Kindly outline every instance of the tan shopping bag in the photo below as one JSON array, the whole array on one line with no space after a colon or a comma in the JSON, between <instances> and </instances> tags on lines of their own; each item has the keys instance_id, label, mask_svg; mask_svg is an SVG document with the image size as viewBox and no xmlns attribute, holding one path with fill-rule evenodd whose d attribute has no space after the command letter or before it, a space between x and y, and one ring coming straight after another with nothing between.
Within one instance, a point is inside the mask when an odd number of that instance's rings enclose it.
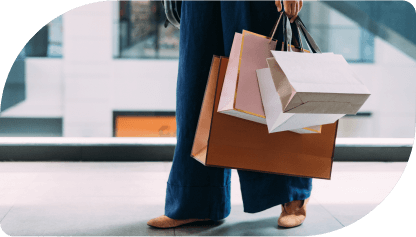
<instances>
[{"instance_id":1,"label":"tan shopping bag","mask_svg":"<svg viewBox=\"0 0 416 237\"><path fill-rule=\"evenodd\" d=\"M303 177L330 179L332 167L336 135L338 122L322 126L321 134L297 134L289 131L269 134L265 125L217 112L219 104L220 96L228 63L228 58L214 56L201 110L198 124L192 149L191 156L206 166L212 166L247 170Z\"/></svg>"}]
</instances>

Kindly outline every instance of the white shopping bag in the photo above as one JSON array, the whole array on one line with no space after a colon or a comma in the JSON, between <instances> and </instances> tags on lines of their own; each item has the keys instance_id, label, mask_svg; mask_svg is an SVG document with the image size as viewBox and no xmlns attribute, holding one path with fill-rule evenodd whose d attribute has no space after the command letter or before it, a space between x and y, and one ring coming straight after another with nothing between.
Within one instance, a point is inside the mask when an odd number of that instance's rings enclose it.
<instances>
[{"instance_id":1,"label":"white shopping bag","mask_svg":"<svg viewBox=\"0 0 416 237\"><path fill-rule=\"evenodd\" d=\"M271 75L271 70L267 68L256 70L263 106L265 112L267 125L269 133L285 131L295 131L298 129L308 127L313 129L315 125L316 126L333 123L345 115L346 114L321 114L299 113L284 113L282 107L281 99L277 91Z\"/></svg>"},{"instance_id":2,"label":"white shopping bag","mask_svg":"<svg viewBox=\"0 0 416 237\"><path fill-rule=\"evenodd\" d=\"M371 94L366 87L353 72L347 62L342 55L323 53L297 53L272 50L274 60L267 60L275 84L281 99L284 113L308 113L331 114L356 114Z\"/></svg>"}]
</instances>

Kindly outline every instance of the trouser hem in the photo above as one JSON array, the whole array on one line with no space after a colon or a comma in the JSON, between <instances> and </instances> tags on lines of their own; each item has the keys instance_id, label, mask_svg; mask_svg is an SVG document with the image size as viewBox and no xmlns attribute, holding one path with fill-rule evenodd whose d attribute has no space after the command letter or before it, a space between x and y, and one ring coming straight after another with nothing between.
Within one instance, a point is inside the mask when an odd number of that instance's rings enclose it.
<instances>
[{"instance_id":1,"label":"trouser hem","mask_svg":"<svg viewBox=\"0 0 416 237\"><path fill-rule=\"evenodd\" d=\"M287 203L296 200L303 200L308 198L311 194L312 187L306 182L302 183L293 181L301 181L302 179L280 175L278 176L269 176L262 179L240 180L245 213L257 213L281 204Z\"/></svg>"},{"instance_id":2,"label":"trouser hem","mask_svg":"<svg viewBox=\"0 0 416 237\"><path fill-rule=\"evenodd\" d=\"M244 206L244 212L249 213L257 213L266 210L275 206L290 202L296 200L304 200L310 197L311 192L306 192L304 193L300 193L293 195L284 197L284 198L275 196L277 197L274 198L266 197L265 198L261 204L254 206Z\"/></svg>"},{"instance_id":3,"label":"trouser hem","mask_svg":"<svg viewBox=\"0 0 416 237\"><path fill-rule=\"evenodd\" d=\"M199 187L179 186L168 183L167 188L165 206L165 215L173 219L189 219L191 218L204 219L208 218L215 221L226 218L230 213L231 208L230 199L230 184L223 187L217 187L207 186Z\"/></svg>"}]
</instances>

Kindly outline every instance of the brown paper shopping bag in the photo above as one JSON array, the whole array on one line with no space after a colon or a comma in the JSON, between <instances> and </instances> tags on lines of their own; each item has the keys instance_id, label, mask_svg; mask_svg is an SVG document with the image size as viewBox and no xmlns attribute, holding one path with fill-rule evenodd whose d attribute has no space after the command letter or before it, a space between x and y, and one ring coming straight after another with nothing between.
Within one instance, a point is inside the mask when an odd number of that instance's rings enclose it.
<instances>
[{"instance_id":1,"label":"brown paper shopping bag","mask_svg":"<svg viewBox=\"0 0 416 237\"><path fill-rule=\"evenodd\" d=\"M322 126L321 134L298 134L288 131L270 134L268 133L267 126L217 112L221 92L229 58L214 56L201 110L192 150L191 156L206 166L212 166L247 170L303 177L330 179L333 160L334 149L338 122Z\"/></svg>"}]
</instances>

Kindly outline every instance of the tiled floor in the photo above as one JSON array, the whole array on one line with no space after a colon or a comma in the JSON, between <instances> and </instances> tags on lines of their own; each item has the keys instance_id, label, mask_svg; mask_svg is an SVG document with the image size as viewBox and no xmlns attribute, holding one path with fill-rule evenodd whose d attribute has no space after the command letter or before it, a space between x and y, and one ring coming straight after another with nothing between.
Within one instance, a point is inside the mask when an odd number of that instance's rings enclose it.
<instances>
[{"instance_id":1,"label":"tiled floor","mask_svg":"<svg viewBox=\"0 0 416 237\"><path fill-rule=\"evenodd\" d=\"M256 214L244 214L237 171L233 170L232 179L232 210L230 216L218 223L204 222L166 230L162 230L149 227L145 224L149 219L163 214L166 184L171 164L171 162L0 162L0 222L2 230L11 236L40 235L68 236L77 235L89 236L174 235L237 235L265 236L298 235L304 236L320 234L339 229L356 221L371 211L387 196L400 177L407 163L334 163L332 181L314 179L311 200L308 206L308 217L302 226L290 229L277 228L277 220L280 213L280 205Z\"/></svg>"}]
</instances>

